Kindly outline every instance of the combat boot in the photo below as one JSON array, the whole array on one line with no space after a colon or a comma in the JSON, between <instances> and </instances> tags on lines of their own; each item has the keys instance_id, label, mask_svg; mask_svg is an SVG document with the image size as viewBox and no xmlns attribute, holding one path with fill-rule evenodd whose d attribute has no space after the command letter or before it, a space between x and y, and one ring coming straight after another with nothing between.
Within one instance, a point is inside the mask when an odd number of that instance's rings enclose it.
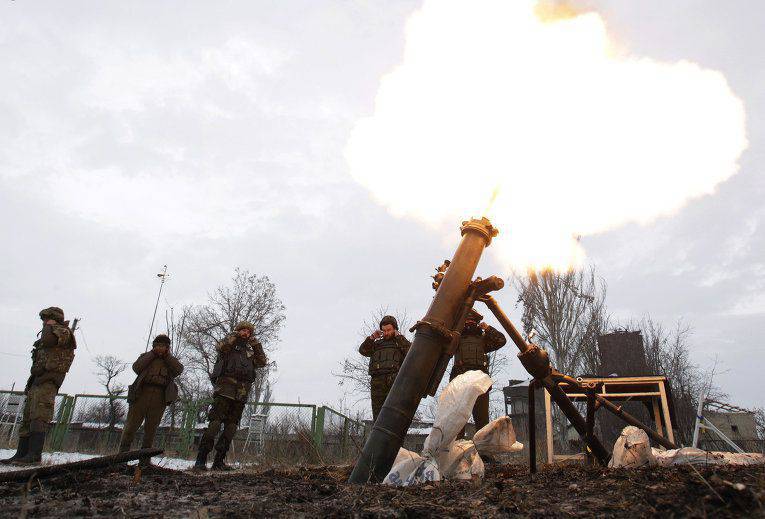
<instances>
[{"instance_id":1,"label":"combat boot","mask_svg":"<svg viewBox=\"0 0 765 519\"><path fill-rule=\"evenodd\" d=\"M18 458L11 463L17 465L35 464L41 462L42 452L46 436L46 432L32 432L28 438L28 449L26 454Z\"/></svg>"},{"instance_id":2,"label":"combat boot","mask_svg":"<svg viewBox=\"0 0 765 519\"><path fill-rule=\"evenodd\" d=\"M18 439L17 451L11 458L0 460L0 464L10 464L22 457L26 456L29 446L29 436L23 436Z\"/></svg>"},{"instance_id":3,"label":"combat boot","mask_svg":"<svg viewBox=\"0 0 765 519\"><path fill-rule=\"evenodd\" d=\"M226 451L216 451L216 452L212 467L211 468L212 470L223 471L231 471L235 469L227 464L225 462Z\"/></svg>"},{"instance_id":4,"label":"combat boot","mask_svg":"<svg viewBox=\"0 0 765 519\"><path fill-rule=\"evenodd\" d=\"M209 454L209 450L207 450L200 448L197 457L193 470L198 471L206 471L207 469L206 462L207 464L207 459Z\"/></svg>"}]
</instances>

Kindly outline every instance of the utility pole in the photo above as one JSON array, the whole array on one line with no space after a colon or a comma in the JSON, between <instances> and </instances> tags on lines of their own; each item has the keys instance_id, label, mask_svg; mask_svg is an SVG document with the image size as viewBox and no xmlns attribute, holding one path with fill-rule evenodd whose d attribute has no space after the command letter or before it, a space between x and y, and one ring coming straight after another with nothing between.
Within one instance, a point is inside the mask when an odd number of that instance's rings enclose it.
<instances>
[{"instance_id":1,"label":"utility pole","mask_svg":"<svg viewBox=\"0 0 765 519\"><path fill-rule=\"evenodd\" d=\"M167 265L163 265L163 272L157 274L157 277L161 279L161 281L155 306L153 314L149 331L147 337L145 352L149 350L148 349L152 334L159 302L160 300L162 289L167 277L170 277L167 273Z\"/></svg>"}]
</instances>

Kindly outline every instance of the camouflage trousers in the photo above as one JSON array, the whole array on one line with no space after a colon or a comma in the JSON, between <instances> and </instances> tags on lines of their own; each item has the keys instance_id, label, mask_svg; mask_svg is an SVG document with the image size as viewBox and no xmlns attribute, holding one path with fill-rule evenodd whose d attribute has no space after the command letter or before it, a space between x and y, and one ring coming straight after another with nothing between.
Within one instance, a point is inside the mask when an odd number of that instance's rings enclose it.
<instances>
[{"instance_id":1,"label":"camouflage trousers","mask_svg":"<svg viewBox=\"0 0 765 519\"><path fill-rule=\"evenodd\" d=\"M389 373L391 374L376 375L371 377L371 401L372 405L373 421L376 421L378 415L396 378L396 373Z\"/></svg>"},{"instance_id":2,"label":"camouflage trousers","mask_svg":"<svg viewBox=\"0 0 765 519\"><path fill-rule=\"evenodd\" d=\"M55 383L49 381L41 384L32 386L26 393L26 399L23 411L22 420L19 431L19 436L23 437L36 432L47 432L54 413L55 399L58 389Z\"/></svg>"},{"instance_id":3,"label":"camouflage trousers","mask_svg":"<svg viewBox=\"0 0 765 519\"><path fill-rule=\"evenodd\" d=\"M240 420L246 403L217 395L208 414L209 421L208 426L202 436L199 446L200 451L208 452L212 450L216 438L223 426L223 431L215 445L216 451L226 453L237 431Z\"/></svg>"},{"instance_id":4,"label":"camouflage trousers","mask_svg":"<svg viewBox=\"0 0 765 519\"><path fill-rule=\"evenodd\" d=\"M152 448L158 426L161 421L166 406L165 397L165 387L146 385L140 388L140 393L135 401L130 403L125 425L121 437L119 451L124 452L129 450L137 431L143 422L144 432L141 448Z\"/></svg>"}]
</instances>

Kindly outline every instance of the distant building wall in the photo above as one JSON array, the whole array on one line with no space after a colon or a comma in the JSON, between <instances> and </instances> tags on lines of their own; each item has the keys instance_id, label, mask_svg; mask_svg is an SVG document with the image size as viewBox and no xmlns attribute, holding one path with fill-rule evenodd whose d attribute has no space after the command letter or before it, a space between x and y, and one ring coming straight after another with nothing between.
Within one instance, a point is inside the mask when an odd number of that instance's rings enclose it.
<instances>
[{"instance_id":1,"label":"distant building wall","mask_svg":"<svg viewBox=\"0 0 765 519\"><path fill-rule=\"evenodd\" d=\"M623 377L628 376L638 376L653 375L648 371L644 346L641 332L618 331L599 336L597 341L601 359L599 375L605 377L615 375Z\"/></svg>"}]
</instances>

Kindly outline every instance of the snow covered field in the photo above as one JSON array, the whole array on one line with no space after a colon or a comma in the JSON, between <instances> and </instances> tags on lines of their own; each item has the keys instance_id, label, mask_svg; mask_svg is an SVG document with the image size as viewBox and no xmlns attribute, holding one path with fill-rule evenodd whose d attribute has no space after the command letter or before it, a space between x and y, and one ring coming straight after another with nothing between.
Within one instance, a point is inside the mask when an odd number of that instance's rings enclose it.
<instances>
[{"instance_id":1,"label":"snow covered field","mask_svg":"<svg viewBox=\"0 0 765 519\"><path fill-rule=\"evenodd\" d=\"M50 465L71 462L98 457L98 455L77 453L59 452L43 453L42 460L42 465ZM193 467L194 461L190 460L157 456L152 458L152 463L159 466L176 470L183 470ZM9 465L0 465L0 472L30 468L32 466L26 466L22 467ZM11 457L15 452L15 450L7 449L0 449L0 459L5 459ZM138 463L135 461L130 463L133 464Z\"/></svg>"}]
</instances>

